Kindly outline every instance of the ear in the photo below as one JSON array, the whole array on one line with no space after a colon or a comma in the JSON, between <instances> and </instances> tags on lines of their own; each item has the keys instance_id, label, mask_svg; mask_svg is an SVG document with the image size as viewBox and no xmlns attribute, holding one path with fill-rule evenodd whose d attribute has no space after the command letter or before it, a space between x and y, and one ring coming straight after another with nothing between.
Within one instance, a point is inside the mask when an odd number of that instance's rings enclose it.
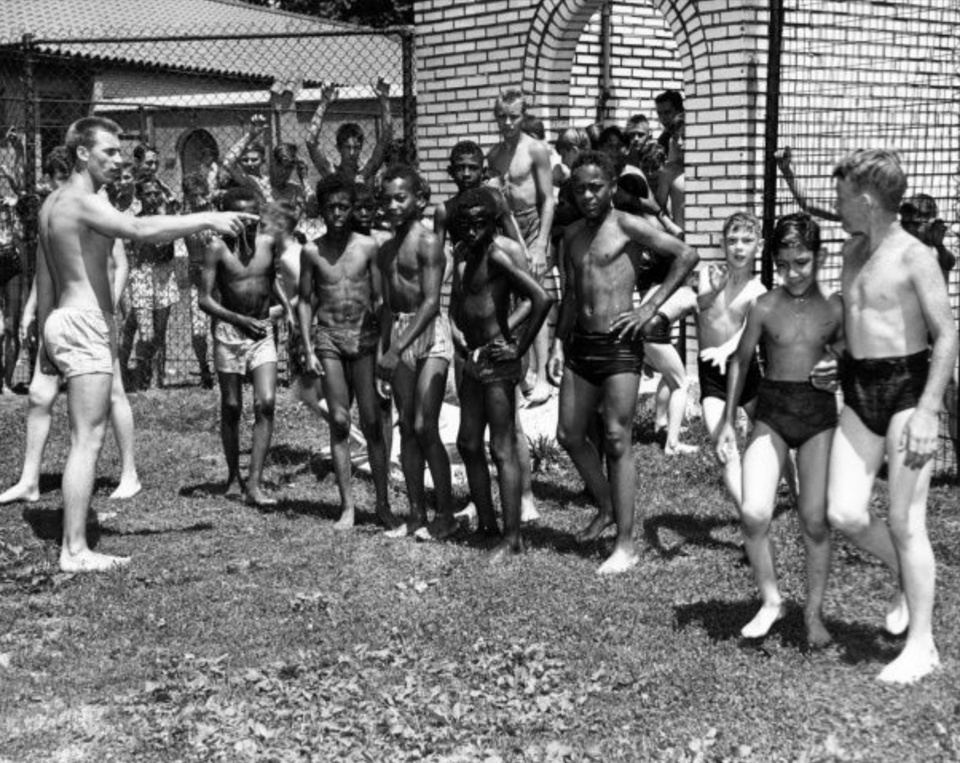
<instances>
[{"instance_id":1,"label":"ear","mask_svg":"<svg viewBox=\"0 0 960 763\"><path fill-rule=\"evenodd\" d=\"M417 206L422 214L428 205L429 202L426 196L422 191L417 194Z\"/></svg>"},{"instance_id":2,"label":"ear","mask_svg":"<svg viewBox=\"0 0 960 763\"><path fill-rule=\"evenodd\" d=\"M85 163L89 161L90 152L88 148L81 143L77 148L77 161Z\"/></svg>"}]
</instances>

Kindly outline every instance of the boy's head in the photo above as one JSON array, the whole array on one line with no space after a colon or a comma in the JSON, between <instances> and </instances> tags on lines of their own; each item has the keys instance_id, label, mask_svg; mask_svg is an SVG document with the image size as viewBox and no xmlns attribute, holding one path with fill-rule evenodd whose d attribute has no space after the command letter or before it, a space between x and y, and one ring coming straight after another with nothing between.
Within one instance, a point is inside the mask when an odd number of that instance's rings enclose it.
<instances>
[{"instance_id":1,"label":"boy's head","mask_svg":"<svg viewBox=\"0 0 960 763\"><path fill-rule=\"evenodd\" d=\"M372 228L376 218L379 207L379 200L371 187L365 183L357 182L355 186L355 199L353 209L353 215L354 227L360 232L367 234Z\"/></svg>"},{"instance_id":2,"label":"boy's head","mask_svg":"<svg viewBox=\"0 0 960 763\"><path fill-rule=\"evenodd\" d=\"M209 204L210 190L208 181L205 174L200 172L193 172L183 177L182 184L183 199L187 208L194 210L202 209Z\"/></svg>"},{"instance_id":3,"label":"boy's head","mask_svg":"<svg viewBox=\"0 0 960 763\"><path fill-rule=\"evenodd\" d=\"M635 114L628 119L624 131L624 136L628 144L632 148L638 148L649 140L651 132L651 127L646 116L642 114Z\"/></svg>"},{"instance_id":4,"label":"boy's head","mask_svg":"<svg viewBox=\"0 0 960 763\"><path fill-rule=\"evenodd\" d=\"M137 199L140 201L142 211L146 214L153 214L158 212L163 205L164 197L161 187L153 175L141 171L137 175L135 183L135 191Z\"/></svg>"},{"instance_id":5,"label":"boy's head","mask_svg":"<svg viewBox=\"0 0 960 763\"><path fill-rule=\"evenodd\" d=\"M344 179L338 172L327 177L317 182L316 191L317 201L321 217L329 230L344 231L351 225L353 208L356 201L356 189L354 183Z\"/></svg>"},{"instance_id":6,"label":"boy's head","mask_svg":"<svg viewBox=\"0 0 960 763\"><path fill-rule=\"evenodd\" d=\"M254 142L249 145L242 153L239 159L239 163L242 170L247 174L253 176L259 176L261 173L266 154L266 150L262 143Z\"/></svg>"},{"instance_id":7,"label":"boy's head","mask_svg":"<svg viewBox=\"0 0 960 763\"><path fill-rule=\"evenodd\" d=\"M667 90L655 97L655 106L658 118L662 126L666 130L671 129L676 117L684 113L684 103L682 94L678 91L672 90Z\"/></svg>"},{"instance_id":8,"label":"boy's head","mask_svg":"<svg viewBox=\"0 0 960 763\"><path fill-rule=\"evenodd\" d=\"M361 126L354 122L348 122L341 125L337 130L335 136L337 150L340 154L341 166L351 171L355 170L358 166L360 157L364 142L364 135Z\"/></svg>"},{"instance_id":9,"label":"boy's head","mask_svg":"<svg viewBox=\"0 0 960 763\"><path fill-rule=\"evenodd\" d=\"M810 215L803 213L786 215L778 221L772 236L772 250L776 269L784 289L794 296L802 296L813 286L821 256L821 235L819 225Z\"/></svg>"},{"instance_id":10,"label":"boy's head","mask_svg":"<svg viewBox=\"0 0 960 763\"><path fill-rule=\"evenodd\" d=\"M259 214L259 201L257 196L252 189L246 186L235 185L227 189L222 198L220 206L223 211L230 212L243 212L255 215Z\"/></svg>"},{"instance_id":11,"label":"boy's head","mask_svg":"<svg viewBox=\"0 0 960 763\"><path fill-rule=\"evenodd\" d=\"M885 149L867 149L855 151L843 158L834 168L833 176L836 181L837 199L836 208L844 228L848 233L862 232L871 211L877 209L888 214L897 214L907 187L907 179L898 155L893 151Z\"/></svg>"},{"instance_id":12,"label":"boy's head","mask_svg":"<svg viewBox=\"0 0 960 763\"><path fill-rule=\"evenodd\" d=\"M457 143L451 151L448 172L461 192L467 189L477 187L482 183L485 156L479 145L473 141L465 140Z\"/></svg>"},{"instance_id":13,"label":"boy's head","mask_svg":"<svg viewBox=\"0 0 960 763\"><path fill-rule=\"evenodd\" d=\"M543 122L532 114L526 113L521 121L521 130L531 137L542 141L546 139L546 132Z\"/></svg>"},{"instance_id":14,"label":"boy's head","mask_svg":"<svg viewBox=\"0 0 960 763\"><path fill-rule=\"evenodd\" d=\"M483 187L467 189L459 198L456 206L452 223L462 239L468 247L473 247L487 242L492 239L496 231L498 212L497 204L491 192Z\"/></svg>"},{"instance_id":15,"label":"boy's head","mask_svg":"<svg viewBox=\"0 0 960 763\"><path fill-rule=\"evenodd\" d=\"M729 266L735 269L752 269L754 260L762 245L761 230L761 223L755 215L747 212L736 212L725 220L722 235L722 248Z\"/></svg>"},{"instance_id":16,"label":"boy's head","mask_svg":"<svg viewBox=\"0 0 960 763\"><path fill-rule=\"evenodd\" d=\"M381 195L385 213L390 222L396 226L408 221L419 218L426 206L429 197L425 190L425 183L417 171L408 165L396 164L387 168L382 178Z\"/></svg>"},{"instance_id":17,"label":"boy's head","mask_svg":"<svg viewBox=\"0 0 960 763\"><path fill-rule=\"evenodd\" d=\"M56 188L63 184L68 179L72 169L73 162L66 146L61 145L53 148L48 154L43 163L43 172L47 177L52 187Z\"/></svg>"},{"instance_id":18,"label":"boy's head","mask_svg":"<svg viewBox=\"0 0 960 763\"><path fill-rule=\"evenodd\" d=\"M556 151L560 155L562 163L569 168L575 161L580 152L590 150L592 146L589 136L585 130L579 128L571 127L561 132L557 139L555 146Z\"/></svg>"},{"instance_id":19,"label":"boy's head","mask_svg":"<svg viewBox=\"0 0 960 763\"><path fill-rule=\"evenodd\" d=\"M296 227L298 219L297 206L287 201L277 201L269 204L264 208L262 217L264 232L275 236L284 234L289 235L293 233Z\"/></svg>"},{"instance_id":20,"label":"boy's head","mask_svg":"<svg viewBox=\"0 0 960 763\"><path fill-rule=\"evenodd\" d=\"M133 149L133 158L137 166L138 171L153 175L156 174L159 168L159 153L155 146L145 143L140 143Z\"/></svg>"},{"instance_id":21,"label":"boy's head","mask_svg":"<svg viewBox=\"0 0 960 763\"><path fill-rule=\"evenodd\" d=\"M494 116L502 138L512 138L517 136L521 131L524 116L528 105L522 90L514 87L501 92L494 104Z\"/></svg>"},{"instance_id":22,"label":"boy's head","mask_svg":"<svg viewBox=\"0 0 960 763\"><path fill-rule=\"evenodd\" d=\"M292 143L281 143L274 148L272 152L273 161L276 167L280 170L288 173L293 171L297 164L298 157L296 144Z\"/></svg>"},{"instance_id":23,"label":"boy's head","mask_svg":"<svg viewBox=\"0 0 960 763\"><path fill-rule=\"evenodd\" d=\"M575 204L579 211L588 219L595 219L605 216L612 204L613 195L616 190L616 169L609 155L601 151L587 151L581 153L572 166L570 184Z\"/></svg>"}]
</instances>

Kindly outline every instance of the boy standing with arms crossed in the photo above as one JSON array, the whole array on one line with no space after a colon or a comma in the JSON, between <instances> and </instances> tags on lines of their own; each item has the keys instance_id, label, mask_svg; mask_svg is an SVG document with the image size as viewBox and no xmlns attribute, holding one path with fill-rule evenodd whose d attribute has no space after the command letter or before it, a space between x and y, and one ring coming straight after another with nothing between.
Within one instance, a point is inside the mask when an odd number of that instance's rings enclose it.
<instances>
[{"instance_id":1,"label":"boy standing with arms crossed","mask_svg":"<svg viewBox=\"0 0 960 763\"><path fill-rule=\"evenodd\" d=\"M376 514L389 530L401 524L390 510L388 494L388 457L385 447L375 376L380 339L381 277L377 262L378 246L372 238L356 233L352 228L352 211L356 196L353 183L334 173L317 184L317 199L326 228L325 235L302 247L298 313L307 373L320 380L329 409L332 461L341 499L342 514L335 527L345 531L355 525L355 508L351 486L350 448L349 444L351 393L356 398L362 431L367 441L370 465L376 494Z\"/></svg>"},{"instance_id":2,"label":"boy standing with arms crossed","mask_svg":"<svg viewBox=\"0 0 960 763\"><path fill-rule=\"evenodd\" d=\"M721 463L736 452L736 411L748 369L761 342L765 348L766 372L757 392L756 421L743 457L741 525L748 555L762 599L761 611L740 631L744 638L763 638L786 611L777 584L774 547L769 534L780 477L788 461L789 449L796 449L799 480L799 517L806 553L807 598L804 615L807 641L812 648L824 647L831 639L822 621L822 606L830 566L830 538L826 518L827 472L831 443L837 420L837 402L833 391L816 387L809 380L811 371L842 333L842 304L839 296L825 297L816 279L822 253L819 227L807 214L796 214L781 218L773 234L772 249L782 286L760 296L750 310L735 354L731 357L727 375L727 402L715 452Z\"/></svg>"},{"instance_id":3,"label":"boy standing with arms crossed","mask_svg":"<svg viewBox=\"0 0 960 763\"><path fill-rule=\"evenodd\" d=\"M643 362L643 330L669 296L679 288L698 260L696 253L683 242L656 229L638 217L612 208L617 179L611 158L599 152L583 152L573 164L571 182L574 202L584 218L564 229L565 291L550 364L552 375L559 375L557 367L562 365L558 436L599 505L596 517L577 535L580 543L596 539L608 525L617 524L617 537L614 552L598 569L599 574L620 574L639 563L632 536L636 490L636 474L631 446L631 432ZM643 274L641 246L671 261L662 285L636 310L632 300ZM586 436L599 404L603 421L603 446L610 476L605 477L597 448Z\"/></svg>"},{"instance_id":4,"label":"boy standing with arms crossed","mask_svg":"<svg viewBox=\"0 0 960 763\"><path fill-rule=\"evenodd\" d=\"M859 150L842 159L835 168L836 207L843 229L853 237L844 244L842 278L846 350L840 369L845 403L831 452L828 494L828 520L861 548L880 558L900 580L902 590L886 620L887 630L898 634L910 627L902 653L877 676L880 681L903 684L918 680L940 666L932 629L936 565L926 529L926 507L933 459L938 443L938 414L944 390L957 357L958 340L944 281L931 250L901 228L897 213L908 182L896 153L881 149ZM869 501L875 477L885 458L888 464L889 526L869 511Z\"/></svg>"},{"instance_id":5,"label":"boy standing with arms crossed","mask_svg":"<svg viewBox=\"0 0 960 763\"><path fill-rule=\"evenodd\" d=\"M737 211L724 222L721 243L726 263L712 263L701 271L697 298L699 313L697 326L699 347L698 372L703 420L715 448L723 424L728 384L726 372L728 359L737 347L749 311L756 299L767 290L754 275L754 261L762 246L760 222L754 215ZM756 406L755 400L761 376L759 364L755 356L748 364L739 368L744 381L738 402L752 422ZM742 502L742 474L739 454L734 444L722 463L725 486L734 501L737 518Z\"/></svg>"},{"instance_id":6,"label":"boy standing with arms crossed","mask_svg":"<svg viewBox=\"0 0 960 763\"><path fill-rule=\"evenodd\" d=\"M398 410L401 439L401 460L410 506L409 521L387 534L398 537L413 533L441 540L456 531L458 525L454 517L449 457L440 436L439 421L453 345L448 318L440 312L440 292L446 263L439 238L424 227L420 219L427 201L422 179L412 168L398 165L388 168L382 180L384 210L396 234L380 248L379 266L383 279L385 313L383 353L378 362L378 376L391 382ZM435 520L427 530L424 488L424 462L429 465L436 495L437 509Z\"/></svg>"},{"instance_id":7,"label":"boy standing with arms crossed","mask_svg":"<svg viewBox=\"0 0 960 763\"><path fill-rule=\"evenodd\" d=\"M458 228L463 241L455 248L451 315L457 329L454 340L463 342L462 350L467 357L460 384L461 418L457 444L466 468L470 492L477 507L480 534L500 537L492 500L489 470L484 451L484 430L490 425L490 450L497 468L504 523L503 539L489 552L492 563L523 551L520 524L521 480L517 449L516 412L516 387L522 375L521 361L548 313L552 300L531 275L516 263L521 250L518 244L497 234L498 207L490 190L472 189L461 195L452 223ZM511 329L513 296L529 301L529 318L519 330Z\"/></svg>"}]
</instances>

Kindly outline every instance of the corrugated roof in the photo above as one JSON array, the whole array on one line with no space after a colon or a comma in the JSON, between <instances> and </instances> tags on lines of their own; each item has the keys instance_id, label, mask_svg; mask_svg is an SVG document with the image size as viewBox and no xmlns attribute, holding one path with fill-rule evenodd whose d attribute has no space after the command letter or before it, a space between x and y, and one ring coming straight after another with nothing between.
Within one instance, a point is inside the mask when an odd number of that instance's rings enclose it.
<instances>
[{"instance_id":1,"label":"corrugated roof","mask_svg":"<svg viewBox=\"0 0 960 763\"><path fill-rule=\"evenodd\" d=\"M38 40L40 51L104 62L124 62L186 71L346 83L366 82L380 75L397 84L402 80L400 44L398 37L378 33L358 34L360 27L252 5L234 0L0 0L0 44L19 44L26 33ZM237 37L251 35L243 39L197 39L224 35ZM91 42L56 42L56 40L91 40ZM275 38L268 35L301 35Z\"/></svg>"}]
</instances>

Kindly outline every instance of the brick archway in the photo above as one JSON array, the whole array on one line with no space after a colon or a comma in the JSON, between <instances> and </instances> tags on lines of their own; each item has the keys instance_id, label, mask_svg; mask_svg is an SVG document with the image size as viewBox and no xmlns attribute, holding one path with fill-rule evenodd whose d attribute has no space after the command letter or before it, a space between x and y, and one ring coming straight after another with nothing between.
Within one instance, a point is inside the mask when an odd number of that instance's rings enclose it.
<instances>
[{"instance_id":1,"label":"brick archway","mask_svg":"<svg viewBox=\"0 0 960 763\"><path fill-rule=\"evenodd\" d=\"M584 29L593 15L601 9L604 0L543 0L539 4L529 30L524 53L523 71L523 89L534 95L538 111L549 119L562 123L568 120L569 85L576 46ZM690 0L654 0L653 5L663 16L675 36L684 76L684 88L688 97L696 94L698 63L706 55L706 37L694 5Z\"/></svg>"}]
</instances>

